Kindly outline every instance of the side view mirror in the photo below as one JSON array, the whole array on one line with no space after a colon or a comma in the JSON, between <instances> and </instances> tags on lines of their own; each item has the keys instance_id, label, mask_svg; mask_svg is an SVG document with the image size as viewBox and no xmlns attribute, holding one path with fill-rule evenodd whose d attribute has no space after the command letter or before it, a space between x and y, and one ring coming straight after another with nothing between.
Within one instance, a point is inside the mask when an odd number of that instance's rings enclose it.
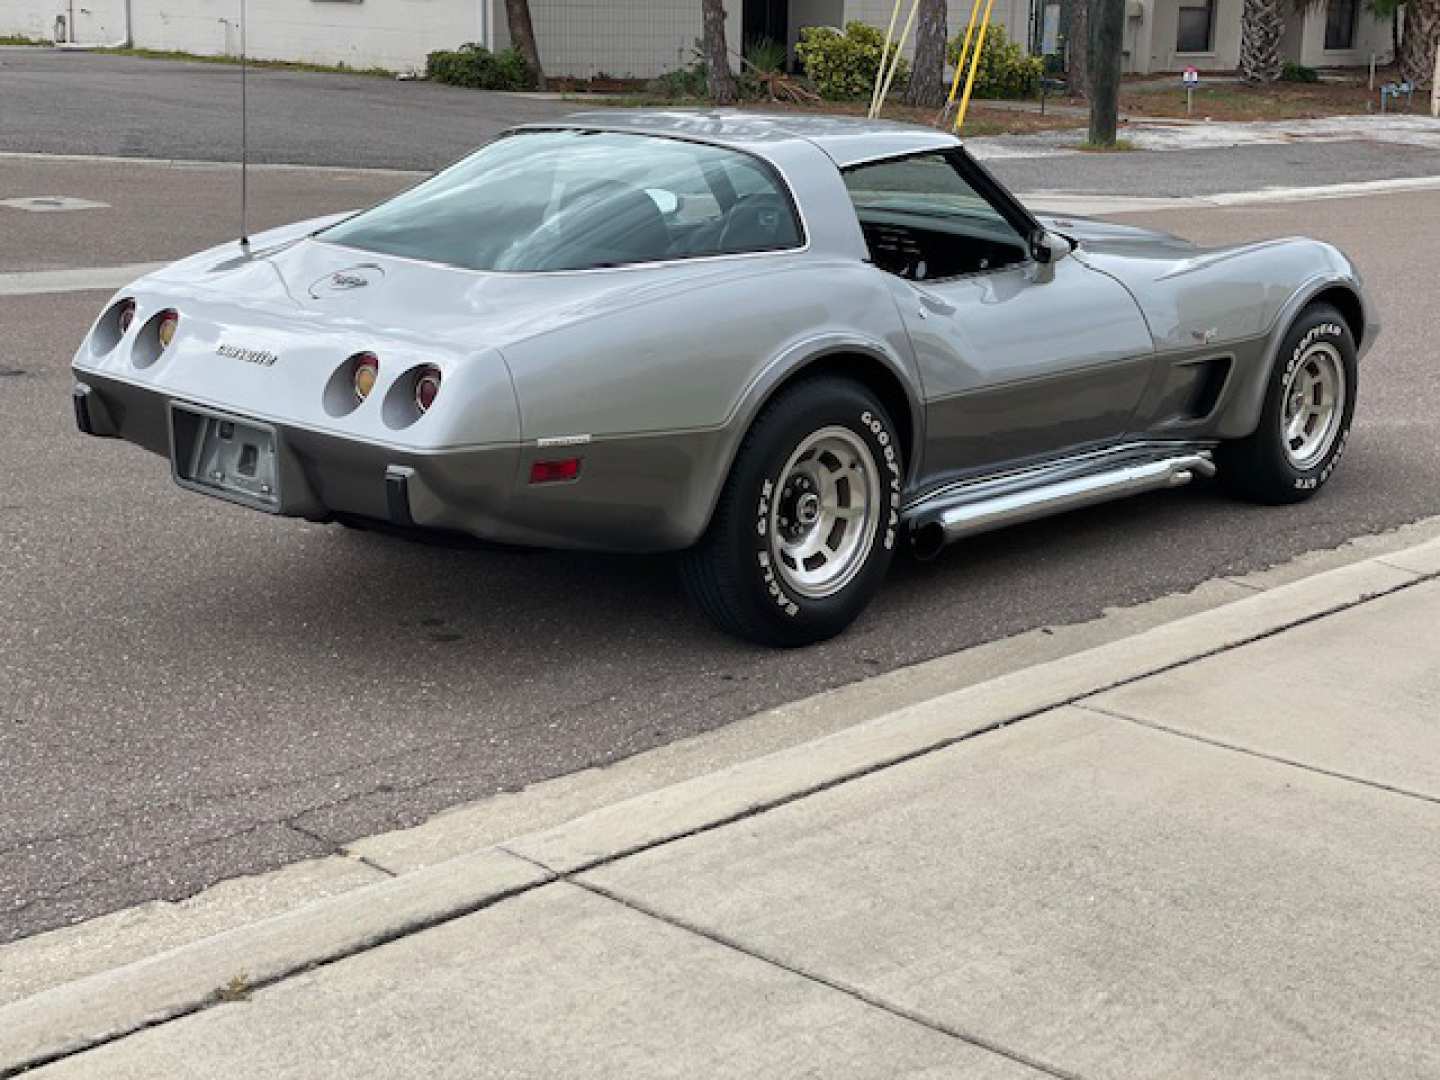
<instances>
[{"instance_id":1,"label":"side view mirror","mask_svg":"<svg viewBox=\"0 0 1440 1080\"><path fill-rule=\"evenodd\" d=\"M1033 234L1030 241L1031 256L1036 263L1045 266L1052 265L1071 253L1073 247L1069 240L1048 230L1040 229Z\"/></svg>"}]
</instances>

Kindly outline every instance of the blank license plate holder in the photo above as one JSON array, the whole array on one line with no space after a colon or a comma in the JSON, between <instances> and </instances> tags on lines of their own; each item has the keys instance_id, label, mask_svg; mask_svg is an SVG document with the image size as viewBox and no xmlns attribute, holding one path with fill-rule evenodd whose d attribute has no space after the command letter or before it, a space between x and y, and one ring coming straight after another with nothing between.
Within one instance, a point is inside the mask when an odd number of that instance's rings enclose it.
<instances>
[{"instance_id":1,"label":"blank license plate holder","mask_svg":"<svg viewBox=\"0 0 1440 1080\"><path fill-rule=\"evenodd\" d=\"M170 412L171 458L173 479L182 487L270 513L281 512L279 433L270 425L198 406L171 402Z\"/></svg>"}]
</instances>

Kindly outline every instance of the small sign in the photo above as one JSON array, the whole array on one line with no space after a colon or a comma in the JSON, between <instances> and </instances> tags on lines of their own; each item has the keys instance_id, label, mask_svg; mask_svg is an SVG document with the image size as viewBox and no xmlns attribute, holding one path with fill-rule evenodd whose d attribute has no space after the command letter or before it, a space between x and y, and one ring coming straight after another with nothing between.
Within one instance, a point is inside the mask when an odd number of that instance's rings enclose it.
<instances>
[{"instance_id":1,"label":"small sign","mask_svg":"<svg viewBox=\"0 0 1440 1080\"><path fill-rule=\"evenodd\" d=\"M1194 87L1198 85L1200 80L1198 71L1194 66L1185 68L1183 75L1183 82L1186 87Z\"/></svg>"}]
</instances>

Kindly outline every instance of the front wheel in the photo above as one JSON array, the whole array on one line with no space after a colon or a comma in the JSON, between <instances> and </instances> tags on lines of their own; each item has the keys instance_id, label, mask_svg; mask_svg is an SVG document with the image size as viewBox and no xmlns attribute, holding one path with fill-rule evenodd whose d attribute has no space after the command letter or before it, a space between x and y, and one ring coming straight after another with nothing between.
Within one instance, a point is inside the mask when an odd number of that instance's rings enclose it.
<instances>
[{"instance_id":1,"label":"front wheel","mask_svg":"<svg viewBox=\"0 0 1440 1080\"><path fill-rule=\"evenodd\" d=\"M1343 455L1355 407L1358 378L1355 340L1343 316L1328 304L1314 304L1301 313L1285 337L1271 375L1258 427L1251 436L1218 447L1219 477L1228 489L1244 499L1269 504L1295 503L1311 497L1328 481Z\"/></svg>"},{"instance_id":2,"label":"front wheel","mask_svg":"<svg viewBox=\"0 0 1440 1080\"><path fill-rule=\"evenodd\" d=\"M883 581L899 536L899 512L904 472L903 454L887 411L868 389L844 378L816 376L793 385L766 406L744 439L705 536L682 560L684 583L693 600L723 630L760 644L791 647L815 643L840 633L859 615Z\"/></svg>"}]
</instances>

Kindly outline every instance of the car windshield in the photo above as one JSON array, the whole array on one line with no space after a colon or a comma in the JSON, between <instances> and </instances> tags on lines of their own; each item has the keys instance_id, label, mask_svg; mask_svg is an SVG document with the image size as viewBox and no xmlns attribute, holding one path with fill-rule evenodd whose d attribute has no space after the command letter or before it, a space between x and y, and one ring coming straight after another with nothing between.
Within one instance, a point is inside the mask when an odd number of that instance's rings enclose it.
<instances>
[{"instance_id":1,"label":"car windshield","mask_svg":"<svg viewBox=\"0 0 1440 1080\"><path fill-rule=\"evenodd\" d=\"M476 270L525 272L597 269L643 262L794 248L801 243L801 231L791 201L771 168L747 154L709 145L639 134L561 130L524 132L501 139L409 191L317 234L320 239L368 251L425 260Z\"/></svg>"},{"instance_id":2,"label":"car windshield","mask_svg":"<svg viewBox=\"0 0 1440 1080\"><path fill-rule=\"evenodd\" d=\"M857 167L845 172L845 183L857 210L863 215L865 211L890 211L936 218L964 217L982 219L1008 228L1000 214L961 176L945 154L933 153Z\"/></svg>"}]
</instances>

